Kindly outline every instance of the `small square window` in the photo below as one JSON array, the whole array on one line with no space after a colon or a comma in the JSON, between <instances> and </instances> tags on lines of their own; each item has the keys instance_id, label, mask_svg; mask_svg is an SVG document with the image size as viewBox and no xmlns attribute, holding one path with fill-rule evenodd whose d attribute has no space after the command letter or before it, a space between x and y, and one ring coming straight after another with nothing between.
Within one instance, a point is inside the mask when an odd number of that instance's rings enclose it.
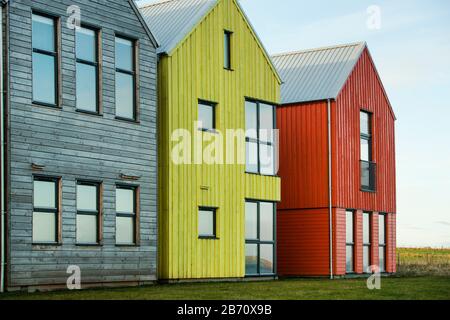
<instances>
[{"instance_id":1,"label":"small square window","mask_svg":"<svg viewBox=\"0 0 450 320\"><path fill-rule=\"evenodd\" d=\"M216 209L208 208L200 208L199 211L198 230L200 239L201 238L216 238Z\"/></svg>"},{"instance_id":2,"label":"small square window","mask_svg":"<svg viewBox=\"0 0 450 320\"><path fill-rule=\"evenodd\" d=\"M199 101L198 108L198 114L199 130L207 131L214 130L215 128L215 104L210 102L205 102Z\"/></svg>"}]
</instances>

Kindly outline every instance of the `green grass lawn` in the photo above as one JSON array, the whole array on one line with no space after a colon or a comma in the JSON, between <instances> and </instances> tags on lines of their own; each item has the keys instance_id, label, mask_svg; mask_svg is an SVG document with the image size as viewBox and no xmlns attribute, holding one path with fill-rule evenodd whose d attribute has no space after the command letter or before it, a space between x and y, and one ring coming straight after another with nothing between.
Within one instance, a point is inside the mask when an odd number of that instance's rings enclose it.
<instances>
[{"instance_id":1,"label":"green grass lawn","mask_svg":"<svg viewBox=\"0 0 450 320\"><path fill-rule=\"evenodd\" d=\"M139 299L162 300L175 300L182 299L201 300L205 299L214 300L253 300L257 299L288 300L338 299L343 300L351 299L366 300L381 299L396 300L401 299L407 300L414 299L425 300L429 299L450 300L450 277L392 277L382 278L381 290L367 290L366 279L361 278L357 279L328 280L324 279L295 279L261 282L215 283L158 285L136 288L104 289L73 291L61 291L45 293L11 293L0 295L0 299L45 299L68 300L98 299L102 300L111 299Z\"/></svg>"}]
</instances>

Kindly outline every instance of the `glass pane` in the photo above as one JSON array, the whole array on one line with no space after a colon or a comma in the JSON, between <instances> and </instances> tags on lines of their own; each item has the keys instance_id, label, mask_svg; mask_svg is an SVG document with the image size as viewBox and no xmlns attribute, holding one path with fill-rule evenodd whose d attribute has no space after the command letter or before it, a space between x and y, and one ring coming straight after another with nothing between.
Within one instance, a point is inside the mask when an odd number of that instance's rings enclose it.
<instances>
[{"instance_id":1,"label":"glass pane","mask_svg":"<svg viewBox=\"0 0 450 320\"><path fill-rule=\"evenodd\" d=\"M353 232L354 234L353 216L353 212L349 211L347 212L346 213L346 242L349 243L353 243L354 241L354 237Z\"/></svg>"},{"instance_id":2,"label":"glass pane","mask_svg":"<svg viewBox=\"0 0 450 320\"><path fill-rule=\"evenodd\" d=\"M245 207L246 228L245 231L246 235L246 239L248 239L253 240L258 239L257 228L257 203L250 202L246 202Z\"/></svg>"},{"instance_id":3,"label":"glass pane","mask_svg":"<svg viewBox=\"0 0 450 320\"><path fill-rule=\"evenodd\" d=\"M361 160L366 161L370 161L370 145L368 140L362 138L360 139L361 143Z\"/></svg>"},{"instance_id":4,"label":"glass pane","mask_svg":"<svg viewBox=\"0 0 450 320\"><path fill-rule=\"evenodd\" d=\"M265 241L273 241L274 239L274 220L273 222L274 214L274 203L260 202L260 240Z\"/></svg>"},{"instance_id":5,"label":"glass pane","mask_svg":"<svg viewBox=\"0 0 450 320\"><path fill-rule=\"evenodd\" d=\"M363 216L363 243L368 244L370 243L370 215L366 213L364 213Z\"/></svg>"},{"instance_id":6,"label":"glass pane","mask_svg":"<svg viewBox=\"0 0 450 320\"><path fill-rule=\"evenodd\" d=\"M55 24L53 19L33 14L32 21L32 38L33 48L39 49L51 52L55 52L55 30L54 26Z\"/></svg>"},{"instance_id":7,"label":"glass pane","mask_svg":"<svg viewBox=\"0 0 450 320\"><path fill-rule=\"evenodd\" d=\"M361 185L364 187L369 188L370 186L370 164L365 162L361 162Z\"/></svg>"},{"instance_id":8,"label":"glass pane","mask_svg":"<svg viewBox=\"0 0 450 320\"><path fill-rule=\"evenodd\" d=\"M245 105L246 131L246 137L250 138L257 139L257 107L256 103L245 101Z\"/></svg>"},{"instance_id":9,"label":"glass pane","mask_svg":"<svg viewBox=\"0 0 450 320\"><path fill-rule=\"evenodd\" d=\"M214 213L213 211L203 210L199 210L199 236L215 236L214 225Z\"/></svg>"},{"instance_id":10,"label":"glass pane","mask_svg":"<svg viewBox=\"0 0 450 320\"><path fill-rule=\"evenodd\" d=\"M275 164L274 147L261 143L259 148L260 152L260 173L266 175L274 175L275 173Z\"/></svg>"},{"instance_id":11,"label":"glass pane","mask_svg":"<svg viewBox=\"0 0 450 320\"><path fill-rule=\"evenodd\" d=\"M246 171L252 173L258 173L258 147L257 143L250 142L246 142Z\"/></svg>"},{"instance_id":12,"label":"glass pane","mask_svg":"<svg viewBox=\"0 0 450 320\"><path fill-rule=\"evenodd\" d=\"M370 129L370 117L369 113L365 112L360 112L360 129L362 134L366 134L369 135L371 134Z\"/></svg>"},{"instance_id":13,"label":"glass pane","mask_svg":"<svg viewBox=\"0 0 450 320\"><path fill-rule=\"evenodd\" d=\"M33 229L32 234L33 242L56 242L56 220L55 213L33 212Z\"/></svg>"},{"instance_id":14,"label":"glass pane","mask_svg":"<svg viewBox=\"0 0 450 320\"><path fill-rule=\"evenodd\" d=\"M346 272L348 272L349 273L354 271L353 253L354 246L346 246Z\"/></svg>"},{"instance_id":15,"label":"glass pane","mask_svg":"<svg viewBox=\"0 0 450 320\"><path fill-rule=\"evenodd\" d=\"M82 215L78 214L77 217L76 236L77 234L77 243L90 244L94 244L98 242L97 235L97 225L98 217L89 215Z\"/></svg>"},{"instance_id":16,"label":"glass pane","mask_svg":"<svg viewBox=\"0 0 450 320\"><path fill-rule=\"evenodd\" d=\"M115 49L116 57L116 68L122 69L123 70L132 71L134 70L133 65L133 43L132 41L120 38L116 38L116 51Z\"/></svg>"},{"instance_id":17,"label":"glass pane","mask_svg":"<svg viewBox=\"0 0 450 320\"><path fill-rule=\"evenodd\" d=\"M246 244L246 250L245 248L246 254L246 275L254 275L258 273L257 267L258 259L258 248L256 244Z\"/></svg>"},{"instance_id":18,"label":"glass pane","mask_svg":"<svg viewBox=\"0 0 450 320\"><path fill-rule=\"evenodd\" d=\"M76 58L92 62L96 62L97 60L96 54L97 49L96 38L96 31L84 28L79 28L76 33Z\"/></svg>"},{"instance_id":19,"label":"glass pane","mask_svg":"<svg viewBox=\"0 0 450 320\"><path fill-rule=\"evenodd\" d=\"M49 181L41 181L35 180L34 182L33 199L35 208L56 208L56 183Z\"/></svg>"},{"instance_id":20,"label":"glass pane","mask_svg":"<svg viewBox=\"0 0 450 320\"><path fill-rule=\"evenodd\" d=\"M86 211L97 211L97 207L98 203L97 198L97 186L85 185L77 185L77 210Z\"/></svg>"},{"instance_id":21,"label":"glass pane","mask_svg":"<svg viewBox=\"0 0 450 320\"><path fill-rule=\"evenodd\" d=\"M125 213L135 213L134 210L134 206L135 196L134 191L133 189L129 189L117 188L116 191L116 212Z\"/></svg>"},{"instance_id":22,"label":"glass pane","mask_svg":"<svg viewBox=\"0 0 450 320\"><path fill-rule=\"evenodd\" d=\"M385 247L379 247L379 262L380 272L385 272Z\"/></svg>"},{"instance_id":23,"label":"glass pane","mask_svg":"<svg viewBox=\"0 0 450 320\"><path fill-rule=\"evenodd\" d=\"M134 218L132 217L121 217L117 216L116 219L116 243L119 244L134 244Z\"/></svg>"},{"instance_id":24,"label":"glass pane","mask_svg":"<svg viewBox=\"0 0 450 320\"><path fill-rule=\"evenodd\" d=\"M369 267L370 261L370 246L364 246L363 249L363 272L366 273L370 273Z\"/></svg>"},{"instance_id":25,"label":"glass pane","mask_svg":"<svg viewBox=\"0 0 450 320\"><path fill-rule=\"evenodd\" d=\"M379 244L384 244L386 243L385 232L385 215L379 215Z\"/></svg>"},{"instance_id":26,"label":"glass pane","mask_svg":"<svg viewBox=\"0 0 450 320\"><path fill-rule=\"evenodd\" d=\"M77 109L95 112L97 111L97 67L80 63L77 63L76 78L77 87L76 88L77 98L76 102L77 106Z\"/></svg>"},{"instance_id":27,"label":"glass pane","mask_svg":"<svg viewBox=\"0 0 450 320\"><path fill-rule=\"evenodd\" d=\"M117 116L129 119L134 119L134 78L132 75L116 72L116 114Z\"/></svg>"},{"instance_id":28,"label":"glass pane","mask_svg":"<svg viewBox=\"0 0 450 320\"><path fill-rule=\"evenodd\" d=\"M231 67L230 47L231 44L230 39L230 34L226 32L225 31L224 38L224 67L228 69L232 68Z\"/></svg>"},{"instance_id":29,"label":"glass pane","mask_svg":"<svg viewBox=\"0 0 450 320\"><path fill-rule=\"evenodd\" d=\"M260 141L271 142L273 142L274 117L273 112L274 114L274 109L272 105L262 104L260 104Z\"/></svg>"},{"instance_id":30,"label":"glass pane","mask_svg":"<svg viewBox=\"0 0 450 320\"><path fill-rule=\"evenodd\" d=\"M201 122L200 129L214 129L214 114L213 109L214 107L210 105L200 104L199 103L199 107L198 111L199 113L198 117L198 121Z\"/></svg>"},{"instance_id":31,"label":"glass pane","mask_svg":"<svg viewBox=\"0 0 450 320\"><path fill-rule=\"evenodd\" d=\"M260 273L263 274L270 274L274 273L274 266L273 253L274 247L273 245L261 244L260 247Z\"/></svg>"},{"instance_id":32,"label":"glass pane","mask_svg":"<svg viewBox=\"0 0 450 320\"><path fill-rule=\"evenodd\" d=\"M55 57L36 53L33 53L33 100L39 102L51 104L56 104L56 92L55 85L56 87L55 68Z\"/></svg>"}]
</instances>

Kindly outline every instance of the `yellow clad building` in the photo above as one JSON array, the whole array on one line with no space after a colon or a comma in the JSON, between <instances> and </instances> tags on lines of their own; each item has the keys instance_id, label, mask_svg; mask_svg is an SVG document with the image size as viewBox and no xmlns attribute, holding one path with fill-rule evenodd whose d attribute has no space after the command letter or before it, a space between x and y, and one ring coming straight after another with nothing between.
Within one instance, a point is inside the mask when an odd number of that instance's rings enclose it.
<instances>
[{"instance_id":1,"label":"yellow clad building","mask_svg":"<svg viewBox=\"0 0 450 320\"><path fill-rule=\"evenodd\" d=\"M158 70L159 136L159 253L159 279L176 280L181 279L242 278L246 276L272 276L276 275L275 222L276 202L280 202L280 180L276 175L276 138L262 131L276 127L275 107L280 101L280 79L267 53L240 6L236 0L169 0L142 7L141 11L148 25L160 43ZM228 139L227 130L237 130L233 140ZM212 159L204 159L205 155L212 155ZM239 129L247 132L240 136ZM196 142L201 141L199 149Z\"/></svg>"}]
</instances>

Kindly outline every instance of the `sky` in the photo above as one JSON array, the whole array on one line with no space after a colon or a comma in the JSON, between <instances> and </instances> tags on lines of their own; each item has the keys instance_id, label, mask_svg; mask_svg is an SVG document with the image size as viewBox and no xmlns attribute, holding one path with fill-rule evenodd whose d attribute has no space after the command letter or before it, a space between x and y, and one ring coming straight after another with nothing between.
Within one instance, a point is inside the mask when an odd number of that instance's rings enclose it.
<instances>
[{"instance_id":1,"label":"sky","mask_svg":"<svg viewBox=\"0 0 450 320\"><path fill-rule=\"evenodd\" d=\"M366 41L397 117L396 128L397 185L397 241L399 246L415 246L450 247L450 52L450 0L339 0L240 0L241 4L255 29L270 54L362 41ZM375 22L370 28L368 22Z\"/></svg>"}]
</instances>

